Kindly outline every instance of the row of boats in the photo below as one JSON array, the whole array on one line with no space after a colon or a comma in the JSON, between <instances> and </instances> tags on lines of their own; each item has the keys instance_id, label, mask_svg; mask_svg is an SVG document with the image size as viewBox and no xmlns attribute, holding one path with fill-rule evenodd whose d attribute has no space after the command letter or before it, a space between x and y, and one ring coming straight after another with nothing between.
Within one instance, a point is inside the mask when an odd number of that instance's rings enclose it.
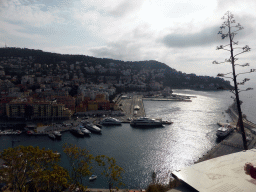
<instances>
[{"instance_id":1,"label":"row of boats","mask_svg":"<svg viewBox=\"0 0 256 192\"><path fill-rule=\"evenodd\" d=\"M100 124L95 125L86 121L71 129L71 132L79 136L87 136L91 134L91 132L97 133L100 134L101 132L101 127L102 125L107 126L116 126L121 125L121 121L115 118L109 117L110 118L106 118L101 121ZM150 127L162 127L164 122L160 119L154 119L146 117L139 117L141 118L133 119L130 123L130 125L134 127L141 127L145 128Z\"/></svg>"},{"instance_id":2,"label":"row of boats","mask_svg":"<svg viewBox=\"0 0 256 192\"><path fill-rule=\"evenodd\" d=\"M98 126L91 123L86 123L88 124L79 124L78 126L74 127L70 130L71 132L72 133L79 136L89 136L91 133L92 132L100 134L101 132L101 128Z\"/></svg>"},{"instance_id":3,"label":"row of boats","mask_svg":"<svg viewBox=\"0 0 256 192\"><path fill-rule=\"evenodd\" d=\"M11 130L3 130L5 131L0 131L0 135L17 135L18 133L18 135L22 133L22 131L18 130L15 131Z\"/></svg>"},{"instance_id":4,"label":"row of boats","mask_svg":"<svg viewBox=\"0 0 256 192\"><path fill-rule=\"evenodd\" d=\"M121 125L121 122L118 120L114 118L106 118L99 124L95 125L92 123L86 122L88 121L80 122L82 123L74 127L70 130L70 132L77 136L81 136L81 137L85 136L89 136L92 132L95 133L101 134L101 125L106 125L104 126L111 125ZM53 139L57 139L61 137L61 133L59 131L55 131L52 133L48 134L49 137Z\"/></svg>"},{"instance_id":5,"label":"row of boats","mask_svg":"<svg viewBox=\"0 0 256 192\"><path fill-rule=\"evenodd\" d=\"M99 123L101 124L94 125L94 124L87 121L81 121L81 123L70 130L70 132L78 136L89 136L92 132L96 133L101 134L101 127L102 125L107 126L114 126L121 125L122 122L115 118L109 117L104 119ZM171 124L171 122L167 122L163 121L160 119L155 119L147 117L139 117L141 118L134 119L130 121L130 125L133 127L151 128L154 127L162 127L164 123L165 124ZM48 136L52 139L57 139L61 138L62 134L61 135L60 131L54 131L48 134ZM34 132L30 130L27 130L27 134L33 134ZM18 132L15 134L19 134L22 132Z\"/></svg>"},{"instance_id":6,"label":"row of boats","mask_svg":"<svg viewBox=\"0 0 256 192\"><path fill-rule=\"evenodd\" d=\"M101 127L102 125L106 126L121 125L121 121L115 118L113 118L109 117L111 118L106 118L101 121L100 124L95 125L95 124L87 122L88 121L83 122L77 126L71 129L71 132L77 135L82 136L87 136L91 134L91 132L92 132L96 133L101 134Z\"/></svg>"},{"instance_id":7,"label":"row of boats","mask_svg":"<svg viewBox=\"0 0 256 192\"><path fill-rule=\"evenodd\" d=\"M60 139L62 135L59 131L53 131L53 133L49 133L48 136L52 139Z\"/></svg>"},{"instance_id":8,"label":"row of boats","mask_svg":"<svg viewBox=\"0 0 256 192\"><path fill-rule=\"evenodd\" d=\"M72 133L78 136L89 136L91 133L92 132L96 133L101 134L101 127L102 125L107 126L114 126L121 125L121 121L115 118L109 117L110 118L106 118L101 121L100 124L95 125L91 123L87 122L83 122L70 130L71 132ZM139 117L141 118L133 119L130 123L130 125L134 127L140 127L144 128L153 127L162 127L164 122L160 119L154 119L146 117ZM51 136L53 139L54 137L52 136L58 137L58 136L55 131Z\"/></svg>"}]
</instances>

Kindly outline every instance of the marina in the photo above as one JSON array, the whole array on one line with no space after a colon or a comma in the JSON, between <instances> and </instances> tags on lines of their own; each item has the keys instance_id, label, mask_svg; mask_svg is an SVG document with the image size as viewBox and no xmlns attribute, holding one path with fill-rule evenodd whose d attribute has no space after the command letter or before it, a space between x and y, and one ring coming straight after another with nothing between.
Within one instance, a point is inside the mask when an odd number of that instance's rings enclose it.
<instances>
[{"instance_id":1,"label":"marina","mask_svg":"<svg viewBox=\"0 0 256 192\"><path fill-rule=\"evenodd\" d=\"M62 122L58 122L48 125L38 126L33 122L27 122L27 126L23 125L22 128L23 130L5 129L12 127L20 123L6 122L1 124L3 131L0 131L0 135L21 134L21 132L25 132L29 135L48 135L52 139L60 138L62 133L68 131L78 136L82 136L91 134L88 131L100 133L101 129L98 127L103 125L106 126L121 125L121 123L128 123L130 124L133 119L137 119L146 117L145 108L144 109L143 99L142 95L135 95L130 98L120 99L117 100L117 104L122 107L120 108L124 115L116 117L108 117L104 118L98 117L89 117L85 121L83 117L64 121ZM173 123L171 120L164 120L163 122L161 118L157 117L157 122L162 122L156 126L163 125L169 125ZM83 124L88 130L80 129ZM153 127L149 124L148 125L149 127ZM134 125L134 123L131 124Z\"/></svg>"},{"instance_id":2,"label":"marina","mask_svg":"<svg viewBox=\"0 0 256 192\"><path fill-rule=\"evenodd\" d=\"M224 112L231 104L228 93L221 92L217 93L211 92L189 92L197 96L190 102L145 101L139 96L135 96L129 99L123 99L119 101L122 104L121 109L128 110L127 116L120 116L114 117L123 122L120 126L102 126L102 134L91 134L90 137L80 137L69 133L71 128L80 124L84 119L81 117L60 123L55 122L57 126L44 128L45 131L50 133L56 129L62 133L61 139L50 139L47 134L41 134L37 133L29 135L25 133L18 135L1 135L2 143L1 150L10 146L25 145L29 145L49 148L55 151L62 153L62 145L66 143L72 143L82 147L86 147L94 156L101 154L115 158L118 165L125 170L123 177L124 188L133 189L144 189L151 181L151 177L152 171L157 171L161 182L166 183L172 171L178 170L184 167L192 165L201 158L206 156L211 153L211 149L219 146L216 135L216 132L219 127L216 122L232 122L232 119ZM164 124L164 126L154 129L134 128L130 126L128 118L140 118L133 115L134 107L129 106L132 102L141 106L137 113L153 119L161 118L164 123L164 121L173 122L172 124ZM107 182L105 178L101 176L100 170L96 169L93 173L99 177L93 182L89 182L89 176L85 181L85 185L89 188L108 188ZM221 142L221 146L225 145L226 149L218 151L218 155L225 154L227 149L232 146L238 146L234 149L242 150L240 142L233 143L228 139L233 138L229 136ZM106 117L90 117L85 120L97 124ZM61 163L65 168L69 167L68 161L63 154L61 159ZM238 141L242 138L240 134L232 133L234 141ZM39 131L44 129L39 127ZM11 142L17 140L20 142Z\"/></svg>"}]
</instances>

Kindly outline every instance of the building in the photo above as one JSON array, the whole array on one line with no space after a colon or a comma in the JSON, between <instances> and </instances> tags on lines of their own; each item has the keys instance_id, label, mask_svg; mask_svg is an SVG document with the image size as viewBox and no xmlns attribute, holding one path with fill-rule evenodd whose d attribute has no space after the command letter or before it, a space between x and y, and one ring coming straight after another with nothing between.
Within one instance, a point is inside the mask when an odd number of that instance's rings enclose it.
<instances>
[{"instance_id":1,"label":"building","mask_svg":"<svg viewBox=\"0 0 256 192\"><path fill-rule=\"evenodd\" d=\"M19 99L13 100L7 104L6 105L6 114L9 119L28 119L32 120L37 119L45 120L50 119L56 119L54 120L61 119L70 119L72 114L71 110L67 109L64 104L59 104L55 101L33 101L32 99L28 99L24 98L25 99Z\"/></svg>"},{"instance_id":2,"label":"building","mask_svg":"<svg viewBox=\"0 0 256 192\"><path fill-rule=\"evenodd\" d=\"M56 99L58 104L64 104L66 108L70 109L73 113L75 112L76 100L76 99L69 95L70 96L55 96L51 97Z\"/></svg>"},{"instance_id":3,"label":"building","mask_svg":"<svg viewBox=\"0 0 256 192\"><path fill-rule=\"evenodd\" d=\"M96 101L88 101L88 111L94 110L94 111L98 110L98 102Z\"/></svg>"}]
</instances>

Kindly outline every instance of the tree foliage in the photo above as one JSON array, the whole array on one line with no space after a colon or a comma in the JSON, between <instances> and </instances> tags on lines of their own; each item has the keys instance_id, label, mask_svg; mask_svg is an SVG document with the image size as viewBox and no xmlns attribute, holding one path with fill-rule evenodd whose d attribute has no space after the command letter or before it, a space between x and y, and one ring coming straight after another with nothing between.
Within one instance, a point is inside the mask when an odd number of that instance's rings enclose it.
<instances>
[{"instance_id":1,"label":"tree foliage","mask_svg":"<svg viewBox=\"0 0 256 192\"><path fill-rule=\"evenodd\" d=\"M43 174L42 174L40 178L41 178L40 182L41 188L47 191L62 191L63 188L67 188L69 185L69 174L67 170L60 166L56 164L54 164L51 170L45 170Z\"/></svg>"},{"instance_id":2,"label":"tree foliage","mask_svg":"<svg viewBox=\"0 0 256 192\"><path fill-rule=\"evenodd\" d=\"M83 178L92 175L92 160L96 160L97 164L104 169L102 173L104 175L108 178L109 185L112 186L117 183L119 187L122 183L120 181L123 170L121 167L117 166L114 158L110 158L101 154L95 158L84 148L79 147L73 144L63 144L63 150L67 156L70 164L70 169L69 171L65 169L58 164L60 160L60 155L50 150L40 149L39 147L27 146L18 146L14 148L9 148L4 150L0 153L0 157L5 163L3 167L0 171L0 180L8 184L12 191L18 191L22 192L29 191L62 191L67 188L72 191L79 189L81 191L86 191L86 188L83 184Z\"/></svg>"},{"instance_id":3,"label":"tree foliage","mask_svg":"<svg viewBox=\"0 0 256 192\"><path fill-rule=\"evenodd\" d=\"M98 164L100 166L104 169L103 170L101 174L105 176L108 180L109 187L110 191L114 185L121 186L123 185L123 183L119 181L122 179L121 173L124 172L123 168L122 168L117 165L116 164L116 160L113 158L108 157L104 155L99 155L95 157L95 160Z\"/></svg>"},{"instance_id":4,"label":"tree foliage","mask_svg":"<svg viewBox=\"0 0 256 192\"><path fill-rule=\"evenodd\" d=\"M71 187L75 188L79 188L81 190L85 191L86 189L83 185L83 178L92 174L91 169L92 171L92 167L91 165L93 158L93 156L84 148L79 147L73 144L66 144L63 146L63 150L66 154L70 164L70 170L69 170L71 175L70 176Z\"/></svg>"},{"instance_id":5,"label":"tree foliage","mask_svg":"<svg viewBox=\"0 0 256 192\"><path fill-rule=\"evenodd\" d=\"M4 160L5 164L2 169L0 173L2 178L6 183L10 184L13 191L27 191L29 187L32 183L36 191L46 189L43 183L47 183L47 189L60 189L63 185L67 184L68 175L65 169L63 169L59 172L56 172L57 167L59 169L57 162L59 162L60 158L59 154L54 153L52 150L39 149L39 147L27 146L16 146L18 147L5 149L0 155L0 158ZM56 178L61 177L63 178L56 181L52 180L51 178L54 174Z\"/></svg>"}]
</instances>

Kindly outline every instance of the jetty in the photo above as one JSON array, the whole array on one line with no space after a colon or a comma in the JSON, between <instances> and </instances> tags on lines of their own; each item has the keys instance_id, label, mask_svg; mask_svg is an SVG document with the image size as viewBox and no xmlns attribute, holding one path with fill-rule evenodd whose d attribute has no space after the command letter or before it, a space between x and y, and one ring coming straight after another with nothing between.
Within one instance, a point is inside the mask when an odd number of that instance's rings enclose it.
<instances>
[{"instance_id":1,"label":"jetty","mask_svg":"<svg viewBox=\"0 0 256 192\"><path fill-rule=\"evenodd\" d=\"M124 112L125 116L121 118L122 123L130 123L132 119L142 117L146 117L146 114L143 102L143 100L145 100L142 95L134 95L134 96L127 98L129 97L125 97L119 100L117 104L118 104L123 112ZM173 123L172 121L162 120L161 117L155 117L155 119L159 119L161 120L163 125L169 125Z\"/></svg>"},{"instance_id":2,"label":"jetty","mask_svg":"<svg viewBox=\"0 0 256 192\"><path fill-rule=\"evenodd\" d=\"M131 120L131 119L139 117L145 117L146 115L143 102L143 98L142 95L134 95L128 98L123 98L119 100L118 100L117 104L119 105L121 109L124 113L125 115L123 118L123 122L130 122Z\"/></svg>"}]
</instances>

